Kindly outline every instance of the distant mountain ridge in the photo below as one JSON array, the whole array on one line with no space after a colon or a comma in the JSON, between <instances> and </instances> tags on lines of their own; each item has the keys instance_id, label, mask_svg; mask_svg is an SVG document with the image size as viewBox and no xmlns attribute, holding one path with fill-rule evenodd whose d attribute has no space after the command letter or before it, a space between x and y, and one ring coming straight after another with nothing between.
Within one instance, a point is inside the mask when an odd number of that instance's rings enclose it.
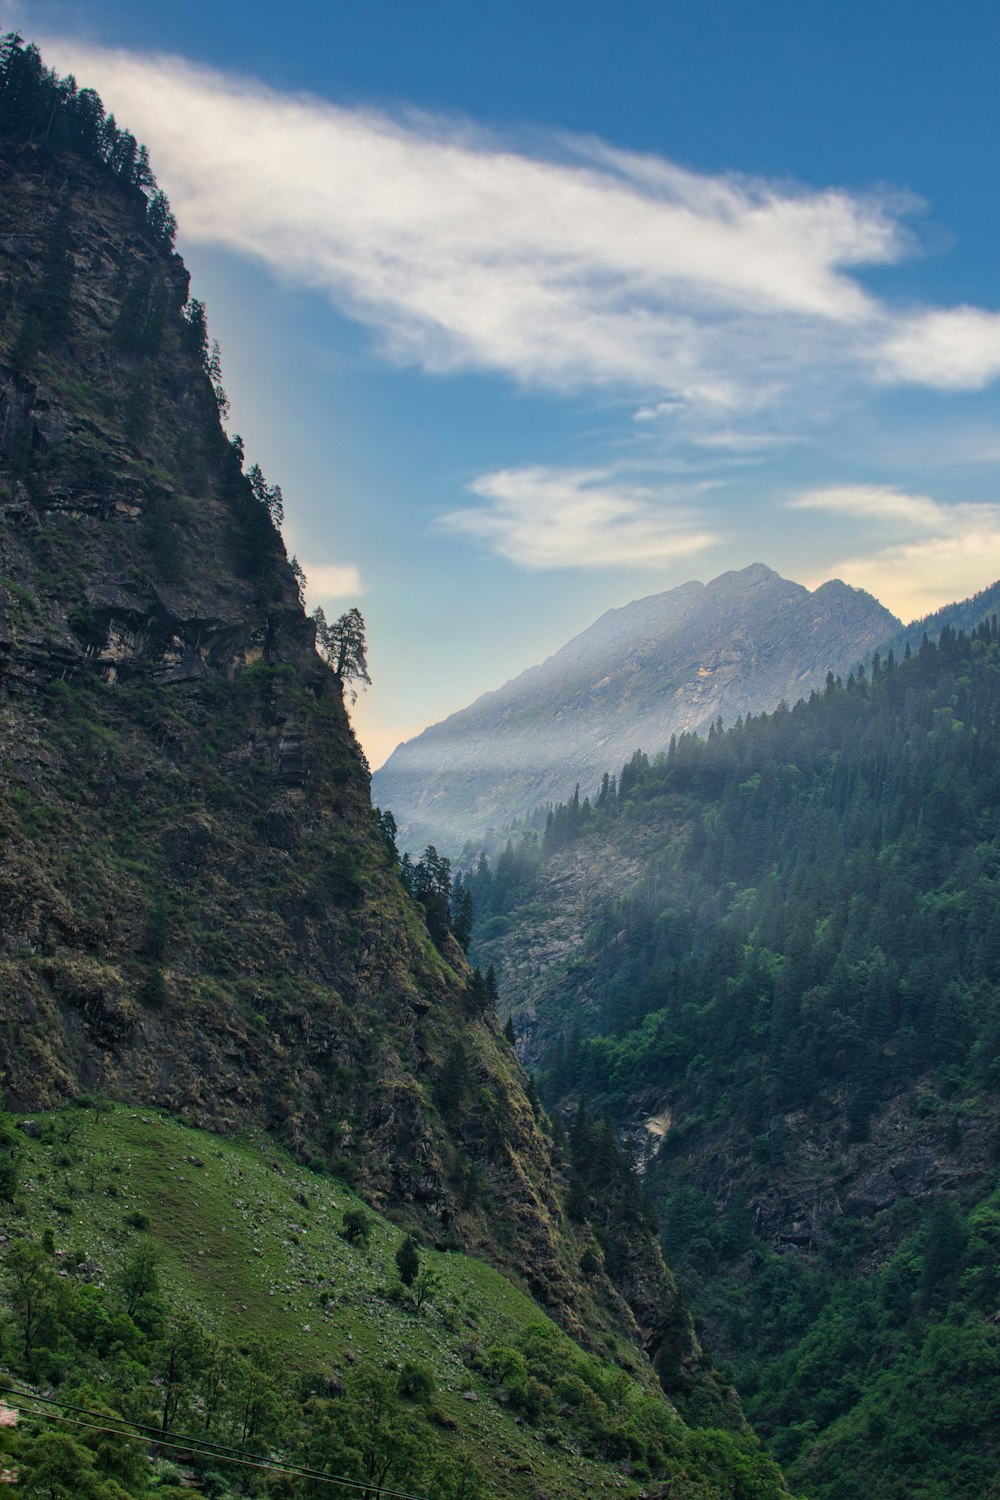
<instances>
[{"instance_id":1,"label":"distant mountain ridge","mask_svg":"<svg viewBox=\"0 0 1000 1500\"><path fill-rule=\"evenodd\" d=\"M968 598L950 603L931 613L916 620L898 632L887 644L899 658L909 644L911 651L918 649L925 633L931 641L936 641L945 627L968 634L986 618L1000 611L1000 580Z\"/></svg>"},{"instance_id":2,"label":"distant mountain ridge","mask_svg":"<svg viewBox=\"0 0 1000 1500\"><path fill-rule=\"evenodd\" d=\"M607 612L548 659L397 748L373 778L373 799L395 813L403 845L415 850L429 841L450 852L542 804L570 796L577 780L586 794L606 770L615 771L639 747L651 755L667 745L672 733L705 730L720 716L727 725L742 715L773 709L782 698L794 701L823 684L827 671L847 671L901 629L901 623L869 594L833 579L812 592L757 562L704 584L694 581Z\"/></svg>"}]
</instances>

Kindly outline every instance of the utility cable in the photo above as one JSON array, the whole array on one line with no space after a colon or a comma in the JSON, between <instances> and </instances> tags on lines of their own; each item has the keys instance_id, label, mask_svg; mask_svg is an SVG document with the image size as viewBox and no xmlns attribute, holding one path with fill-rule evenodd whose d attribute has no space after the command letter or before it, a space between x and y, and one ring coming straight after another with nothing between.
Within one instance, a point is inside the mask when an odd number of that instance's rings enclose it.
<instances>
[{"instance_id":1,"label":"utility cable","mask_svg":"<svg viewBox=\"0 0 1000 1500\"><path fill-rule=\"evenodd\" d=\"M7 1393L47 1405L59 1407L62 1411L74 1411L90 1417L97 1417L123 1424L149 1436L149 1442L159 1442L167 1436L163 1427L94 1411L69 1402L44 1397L0 1385L0 1394ZM198 1446L198 1450L210 1455L215 1452L221 1456L227 1454L243 1457L246 1451L231 1444L223 1444L202 1436L181 1434L183 1438Z\"/></svg>"},{"instance_id":2,"label":"utility cable","mask_svg":"<svg viewBox=\"0 0 1000 1500\"><path fill-rule=\"evenodd\" d=\"M0 1385L0 1394L61 1409L57 1411L29 1411L27 1415L99 1431L190 1455L198 1455L257 1469L300 1477L358 1492L372 1493L381 1500L430 1500L430 1498L380 1485L374 1480L364 1481L333 1475L278 1459L256 1460L243 1456L234 1448L175 1433L182 1441L173 1441L162 1436L159 1429L123 1418L109 1418L122 1425L106 1426L107 1421L95 1423L63 1415L62 1407L92 1417L105 1416L89 1409Z\"/></svg>"},{"instance_id":3,"label":"utility cable","mask_svg":"<svg viewBox=\"0 0 1000 1500\"><path fill-rule=\"evenodd\" d=\"M252 1460L234 1453L216 1452L205 1452L186 1442L172 1442L161 1437L155 1440L157 1447L192 1456L201 1456L269 1472L304 1478L316 1482L374 1494L378 1499L389 1496L393 1500L429 1500L425 1497L380 1486L375 1480L361 1481L330 1475L321 1471L304 1468L279 1460ZM66 1416L59 1412L29 1411L27 1415L39 1419L64 1423L117 1436L149 1445L149 1440L142 1434Z\"/></svg>"}]
</instances>

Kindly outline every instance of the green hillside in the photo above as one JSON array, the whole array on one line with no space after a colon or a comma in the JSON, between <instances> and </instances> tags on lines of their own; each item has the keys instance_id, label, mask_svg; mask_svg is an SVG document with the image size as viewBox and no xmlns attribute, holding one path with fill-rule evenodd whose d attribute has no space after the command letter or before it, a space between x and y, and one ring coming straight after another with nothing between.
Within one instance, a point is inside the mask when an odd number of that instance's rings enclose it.
<instances>
[{"instance_id":1,"label":"green hillside","mask_svg":"<svg viewBox=\"0 0 1000 1500\"><path fill-rule=\"evenodd\" d=\"M512 1019L549 1107L607 1112L648 1162L644 1184L658 1201L664 1245L709 1347L724 1358L749 1410L798 1484L817 1497L987 1497L997 1462L994 1393L1000 1368L995 1233L1000 1137L1000 951L996 941L1000 876L1000 643L995 615L966 634L947 628L904 661L889 658L793 707L699 740L684 736L651 763L640 753L596 797L555 808L542 842L525 839L467 881L481 912L477 958L496 963L504 992L524 996Z\"/></svg>"},{"instance_id":2,"label":"green hillside","mask_svg":"<svg viewBox=\"0 0 1000 1500\"><path fill-rule=\"evenodd\" d=\"M8 1315L5 1333L6 1386L55 1393L61 1412L96 1407L160 1431L165 1444L153 1464L127 1465L125 1437L110 1443L50 1420L17 1453L25 1497L41 1493L51 1431L66 1431L96 1458L95 1474L117 1479L125 1495L161 1494L187 1470L205 1496L247 1492L239 1465L186 1447L190 1436L252 1456L279 1460L439 1497L632 1494L649 1475L677 1476L674 1494L723 1496L739 1481L746 1495L775 1495L776 1475L748 1435L689 1431L666 1406L649 1371L643 1377L626 1345L609 1338L605 1355L586 1354L503 1276L479 1260L418 1245L416 1273L404 1287L396 1257L408 1234L335 1179L304 1169L265 1136L225 1141L157 1113L83 1102L5 1130L8 1201L0 1210ZM263 1472L252 1493L314 1494L307 1481L273 1480Z\"/></svg>"}]
</instances>

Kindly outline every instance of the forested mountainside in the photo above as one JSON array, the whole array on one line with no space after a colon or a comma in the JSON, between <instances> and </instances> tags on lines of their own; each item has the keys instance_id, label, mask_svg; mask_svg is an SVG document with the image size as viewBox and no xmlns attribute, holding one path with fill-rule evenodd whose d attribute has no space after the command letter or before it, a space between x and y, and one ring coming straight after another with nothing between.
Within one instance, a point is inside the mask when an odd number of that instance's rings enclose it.
<instances>
[{"instance_id":1,"label":"forested mountainside","mask_svg":"<svg viewBox=\"0 0 1000 1500\"><path fill-rule=\"evenodd\" d=\"M783 699L792 702L822 684L828 670L847 671L881 645L900 623L870 595L833 580L812 592L757 563L704 584L693 582L609 611L550 658L399 747L373 778L374 799L394 812L403 846L415 852L429 842L449 854L549 802L569 798L576 782L595 783L604 770L622 764L639 746L649 753L666 746L672 733L705 731L721 716L727 725L746 713L772 709Z\"/></svg>"},{"instance_id":2,"label":"forested mountainside","mask_svg":"<svg viewBox=\"0 0 1000 1500\"><path fill-rule=\"evenodd\" d=\"M936 641L944 627L969 634L986 618L1000 609L1000 581L966 599L949 604L934 612L915 621L882 644L881 652L883 656L891 649L897 658L901 657L908 646L912 652L918 649L924 636Z\"/></svg>"},{"instance_id":3,"label":"forested mountainside","mask_svg":"<svg viewBox=\"0 0 1000 1500\"><path fill-rule=\"evenodd\" d=\"M0 46L0 1065L6 1109L0 1132L0 1280L7 1309L4 1387L27 1381L56 1405L16 1401L64 1425L30 1422L14 1456L23 1495L327 1494L331 1472L461 1500L481 1495L568 1497L663 1480L673 1496L784 1495L785 1487L695 1341L625 1163L606 1150L600 1182L606 1252L589 1217L567 1214L570 1166L447 923L431 937L423 907L409 898L370 804L368 774L345 713L342 680L319 653L280 534L282 494L224 431L221 372L144 151L89 91L46 72L36 51L9 35ZM277 1475L248 1466L278 1454L300 1466ZM152 1468L137 1437L158 1439Z\"/></svg>"},{"instance_id":4,"label":"forested mountainside","mask_svg":"<svg viewBox=\"0 0 1000 1500\"><path fill-rule=\"evenodd\" d=\"M584 1099L591 1114L607 1113L648 1161L644 1183L657 1202L665 1246L710 1345L726 1359L749 1411L796 1483L819 1500L985 1497L995 1495L1000 1425L1000 929L1000 635L995 614L965 633L946 625L898 662L892 654L801 702L701 739L683 735L652 763L639 753L589 801L556 808L541 844L527 836L490 870L484 861L466 883L480 912L474 955L495 964L504 993L517 997L512 1028L552 1111Z\"/></svg>"}]
</instances>

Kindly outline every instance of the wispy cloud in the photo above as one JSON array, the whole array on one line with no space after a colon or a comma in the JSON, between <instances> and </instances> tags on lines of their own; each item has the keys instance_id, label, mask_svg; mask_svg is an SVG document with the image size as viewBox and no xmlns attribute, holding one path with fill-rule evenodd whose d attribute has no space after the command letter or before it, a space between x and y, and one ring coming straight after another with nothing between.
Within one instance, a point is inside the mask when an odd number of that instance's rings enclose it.
<instances>
[{"instance_id":1,"label":"wispy cloud","mask_svg":"<svg viewBox=\"0 0 1000 1500\"><path fill-rule=\"evenodd\" d=\"M651 567L704 550L721 540L718 535L705 529L677 492L622 483L610 471L527 467L500 471L479 478L469 488L484 504L451 512L439 520L444 527L468 535L521 568L536 570L563 568Z\"/></svg>"},{"instance_id":2,"label":"wispy cloud","mask_svg":"<svg viewBox=\"0 0 1000 1500\"><path fill-rule=\"evenodd\" d=\"M638 422L656 422L663 418L668 417L683 409L685 405L684 401L678 397L669 397L654 403L642 405L633 414L633 421Z\"/></svg>"},{"instance_id":3,"label":"wispy cloud","mask_svg":"<svg viewBox=\"0 0 1000 1500\"><path fill-rule=\"evenodd\" d=\"M976 388L1000 373L1000 315L974 308L897 312L865 290L857 271L901 260L911 246L904 220L913 200L687 171L663 159L620 152L598 140L552 136L519 146L452 119L338 107L311 97L282 95L255 81L213 72L180 59L97 49L64 40L46 41L47 54L99 87L110 105L147 141L188 240L225 246L265 263L280 277L321 290L339 307L375 330L386 356L437 371L480 369L559 389L624 387L648 402L640 417L673 400L721 414L755 410L834 377Z\"/></svg>"},{"instance_id":4,"label":"wispy cloud","mask_svg":"<svg viewBox=\"0 0 1000 1500\"><path fill-rule=\"evenodd\" d=\"M761 432L745 430L720 429L692 435L690 440L695 447L735 456L759 456L794 446L803 440L791 433L777 432Z\"/></svg>"},{"instance_id":5,"label":"wispy cloud","mask_svg":"<svg viewBox=\"0 0 1000 1500\"><path fill-rule=\"evenodd\" d=\"M886 486L863 484L851 484L813 489L802 493L787 503L790 509L817 511L869 521L887 521L911 530L931 528L947 525L952 511L926 495L909 493ZM964 507L953 507L957 511Z\"/></svg>"},{"instance_id":6,"label":"wispy cloud","mask_svg":"<svg viewBox=\"0 0 1000 1500\"><path fill-rule=\"evenodd\" d=\"M849 485L805 492L790 502L790 508L828 512L857 524L888 525L898 540L843 559L824 570L827 577L832 571L851 584L868 589L903 619L915 619L939 607L944 600L966 597L1000 576L1000 503L943 503L925 495L871 485Z\"/></svg>"}]
</instances>

